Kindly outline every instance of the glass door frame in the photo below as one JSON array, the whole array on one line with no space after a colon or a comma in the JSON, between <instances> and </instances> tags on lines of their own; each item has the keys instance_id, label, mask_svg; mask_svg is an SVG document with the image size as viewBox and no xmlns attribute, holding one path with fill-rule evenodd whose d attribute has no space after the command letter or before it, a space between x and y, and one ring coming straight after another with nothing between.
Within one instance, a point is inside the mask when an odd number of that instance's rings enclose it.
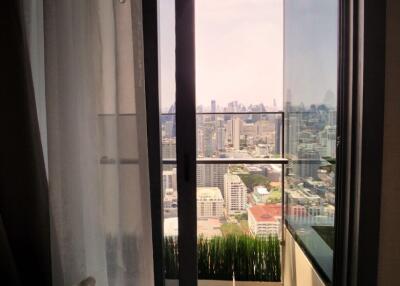
<instances>
[{"instance_id":1,"label":"glass door frame","mask_svg":"<svg viewBox=\"0 0 400 286\"><path fill-rule=\"evenodd\" d=\"M336 205L335 226L336 233L335 243L333 285L363 285L363 282L370 283L377 280L377 271L379 236L380 193L382 161L383 109L384 96L375 96L385 92L385 23L386 1L360 0L339 0L339 54L338 109L338 162L341 162L337 172L337 182L338 196ZM179 239L180 263L180 284L185 285L197 285L197 270L196 243L197 239L196 210L196 140L195 136L196 118L195 101L194 0L176 0L176 99L177 133L181 139L177 143L178 177L180 182L179 201L180 205L179 220L179 228L186 231L180 233ZM155 285L164 285L163 244L163 225L161 175L161 147L159 121L160 110L159 106L158 59L158 0L142 1L143 20L145 80L147 119L147 126L152 216L154 273ZM368 118L367 113L375 115ZM374 191L369 191L373 185Z\"/></svg>"}]
</instances>

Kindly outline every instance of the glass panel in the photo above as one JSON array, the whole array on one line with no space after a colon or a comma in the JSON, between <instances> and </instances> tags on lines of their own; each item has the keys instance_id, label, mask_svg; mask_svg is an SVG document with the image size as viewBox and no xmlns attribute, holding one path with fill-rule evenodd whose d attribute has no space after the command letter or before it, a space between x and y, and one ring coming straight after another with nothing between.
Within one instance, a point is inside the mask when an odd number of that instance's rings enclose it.
<instances>
[{"instance_id":1,"label":"glass panel","mask_svg":"<svg viewBox=\"0 0 400 286\"><path fill-rule=\"evenodd\" d=\"M162 113L160 117L160 130L162 139L161 150L163 160L176 160L176 132L175 109L175 0L163 0L158 2L159 22L159 51L160 73L159 77L160 85L160 112ZM162 170L162 187L164 224L164 257L165 277L171 285L178 285L179 270L178 259L178 205L177 182L177 168L176 163L173 164L163 161Z\"/></svg>"},{"instance_id":2,"label":"glass panel","mask_svg":"<svg viewBox=\"0 0 400 286\"><path fill-rule=\"evenodd\" d=\"M196 40L196 103L198 107L198 112L214 112L265 111L282 110L283 52L283 0L257 0L249 2L248 0L201 0L196 2L195 30Z\"/></svg>"},{"instance_id":3,"label":"glass panel","mask_svg":"<svg viewBox=\"0 0 400 286\"><path fill-rule=\"evenodd\" d=\"M279 239L281 238L282 228L281 220L282 216L281 166L262 164L197 164L197 220L198 242L198 271L199 279L214 280L232 280L234 274L237 281L280 281L280 272L281 268Z\"/></svg>"},{"instance_id":4,"label":"glass panel","mask_svg":"<svg viewBox=\"0 0 400 286\"><path fill-rule=\"evenodd\" d=\"M282 128L282 114L253 113L243 114L228 114L197 114L197 154L198 158L270 158L281 157L281 152L282 136L281 132Z\"/></svg>"},{"instance_id":5,"label":"glass panel","mask_svg":"<svg viewBox=\"0 0 400 286\"><path fill-rule=\"evenodd\" d=\"M328 280L332 280L334 230L335 197L336 119L337 98L338 6L338 0L306 0L302 1L292 0L285 0L285 44L284 89L286 136L285 152L287 157L290 161L287 172L285 187L285 195L287 199L286 216L288 225L317 268L322 270L321 274Z\"/></svg>"},{"instance_id":6,"label":"glass panel","mask_svg":"<svg viewBox=\"0 0 400 286\"><path fill-rule=\"evenodd\" d=\"M176 161L176 126L175 115L161 115L160 117L162 144L162 158L165 159L175 159Z\"/></svg>"},{"instance_id":7,"label":"glass panel","mask_svg":"<svg viewBox=\"0 0 400 286\"><path fill-rule=\"evenodd\" d=\"M282 141L282 119L280 114L267 114L262 112L282 110L283 62L283 2L279 0L260 0L252 1L250 6L248 0L204 0L196 2L195 32L196 36L196 88L197 120L196 136L197 140L197 159L233 158L238 159L269 158L280 157ZM258 165L197 164L198 271L199 279L218 280L232 280L234 275L236 280L247 281L280 281L280 253L279 238L281 234L281 169L271 165Z\"/></svg>"},{"instance_id":8,"label":"glass panel","mask_svg":"<svg viewBox=\"0 0 400 286\"><path fill-rule=\"evenodd\" d=\"M175 164L168 165L164 164L163 166L162 179L163 202L164 214L164 241L165 245L164 247L165 271L166 271L165 275L166 279L177 279L178 277L178 203L176 168Z\"/></svg>"},{"instance_id":9,"label":"glass panel","mask_svg":"<svg viewBox=\"0 0 400 286\"><path fill-rule=\"evenodd\" d=\"M161 112L164 113L175 113L175 94L176 90L175 73L175 0L164 0L158 1L159 9L159 27L158 25L159 33L159 49L160 75L159 79L160 83L160 90Z\"/></svg>"}]
</instances>

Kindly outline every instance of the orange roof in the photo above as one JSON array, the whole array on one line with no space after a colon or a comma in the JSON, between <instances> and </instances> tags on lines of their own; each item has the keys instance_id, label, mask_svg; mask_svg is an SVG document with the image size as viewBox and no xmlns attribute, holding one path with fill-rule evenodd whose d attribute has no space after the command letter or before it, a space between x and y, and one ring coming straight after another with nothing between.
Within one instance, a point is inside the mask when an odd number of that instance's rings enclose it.
<instances>
[{"instance_id":1,"label":"orange roof","mask_svg":"<svg viewBox=\"0 0 400 286\"><path fill-rule=\"evenodd\" d=\"M287 214L289 215L293 215L305 217L307 216L307 212L304 206L298 205L289 205L287 208Z\"/></svg>"},{"instance_id":2,"label":"orange roof","mask_svg":"<svg viewBox=\"0 0 400 286\"><path fill-rule=\"evenodd\" d=\"M282 211L281 204L267 204L265 205L256 205L250 208L249 209L249 210L255 219L255 220L259 222L264 221L275 221L277 217L281 217L282 215Z\"/></svg>"}]
</instances>

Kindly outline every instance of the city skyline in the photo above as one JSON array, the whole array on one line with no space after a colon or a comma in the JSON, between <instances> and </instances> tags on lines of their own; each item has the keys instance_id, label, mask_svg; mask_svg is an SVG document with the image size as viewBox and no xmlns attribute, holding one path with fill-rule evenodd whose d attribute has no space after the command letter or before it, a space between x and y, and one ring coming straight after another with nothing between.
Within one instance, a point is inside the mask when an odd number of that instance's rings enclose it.
<instances>
[{"instance_id":1,"label":"city skyline","mask_svg":"<svg viewBox=\"0 0 400 286\"><path fill-rule=\"evenodd\" d=\"M196 100L198 105L209 105L214 98L221 105L227 105L229 102L246 98L249 104L258 104L262 103L266 106L273 106L275 102L279 109L282 109L283 99L283 2L279 0L269 0L263 1L251 0L253 5L248 5L249 0L222 0L218 1L205 0L196 2ZM175 102L175 65L174 4L173 0L160 1L160 81L161 105L163 112Z\"/></svg>"}]
</instances>

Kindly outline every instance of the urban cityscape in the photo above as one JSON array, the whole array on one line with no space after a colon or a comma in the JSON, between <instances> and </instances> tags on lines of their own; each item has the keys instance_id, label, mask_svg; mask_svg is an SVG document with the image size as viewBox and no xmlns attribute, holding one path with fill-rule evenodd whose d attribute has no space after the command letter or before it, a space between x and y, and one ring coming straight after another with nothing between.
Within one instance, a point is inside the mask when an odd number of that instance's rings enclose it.
<instances>
[{"instance_id":1,"label":"urban cityscape","mask_svg":"<svg viewBox=\"0 0 400 286\"><path fill-rule=\"evenodd\" d=\"M285 218L293 228L306 236L310 231L317 232L327 245L331 245L329 233L324 235L333 226L335 209L335 186L336 110L326 105L312 105L307 108L303 105L293 106L287 102L284 117L277 108L274 99L274 106L268 108L262 104L246 106L236 101L222 107L213 99L210 106L197 106L197 158L279 158L284 154L290 163L285 168ZM197 163L197 220L198 235L206 237L223 236L231 234L244 234L263 237L274 236L280 238L282 231L282 168L280 164L205 164ZM176 166L164 164L162 177L163 181L164 213L164 236L178 236L178 198L176 176ZM175 120L174 115L175 109L173 105L161 116L162 136L162 159L174 159L176 153ZM282 137L286 142L284 151ZM286 130L282 129L284 121Z\"/></svg>"}]
</instances>

